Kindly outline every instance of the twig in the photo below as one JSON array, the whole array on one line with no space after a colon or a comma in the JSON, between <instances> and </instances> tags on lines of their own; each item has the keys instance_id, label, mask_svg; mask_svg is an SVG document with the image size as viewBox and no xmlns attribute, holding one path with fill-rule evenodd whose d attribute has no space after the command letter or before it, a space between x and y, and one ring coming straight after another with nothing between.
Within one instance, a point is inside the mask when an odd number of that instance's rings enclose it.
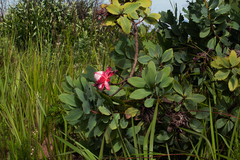
<instances>
[{"instance_id":1,"label":"twig","mask_svg":"<svg viewBox=\"0 0 240 160\"><path fill-rule=\"evenodd\" d=\"M132 77L135 71L136 65L137 65L138 53L138 31L137 26L134 21L133 23L135 31L134 35L135 37L135 52L134 63L129 77Z\"/></svg>"}]
</instances>

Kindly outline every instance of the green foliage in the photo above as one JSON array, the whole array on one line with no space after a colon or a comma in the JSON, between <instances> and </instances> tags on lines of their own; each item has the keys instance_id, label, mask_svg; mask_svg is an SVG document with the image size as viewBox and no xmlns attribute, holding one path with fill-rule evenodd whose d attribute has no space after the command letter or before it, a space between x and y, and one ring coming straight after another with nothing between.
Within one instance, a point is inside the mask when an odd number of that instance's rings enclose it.
<instances>
[{"instance_id":1,"label":"green foliage","mask_svg":"<svg viewBox=\"0 0 240 160\"><path fill-rule=\"evenodd\" d=\"M69 123L75 121L76 116L69 116L79 107L78 121L74 124L78 132L84 133L89 142L89 147L101 150L101 154L110 147L115 158L137 156L141 154L151 157L156 152L163 150L169 154L168 147L192 154L194 150L197 157L203 157L209 159L216 159L230 153L220 153L214 139L218 139L217 143L223 145L214 131L225 136L230 133L235 134L233 129L236 118L225 116L231 114L238 118L237 104L239 100L239 59L237 54L239 47L239 27L238 16L235 9L231 9L231 5L217 0L189 2L188 10L184 9L188 23L181 14L179 18L170 11L159 14L150 13L148 1L125 2L113 0L111 4L101 6L108 10L109 14L105 21L104 25L119 26L125 33L134 36L121 35L118 41L111 50L110 57L115 65L118 78L110 81L118 81L110 86L110 91L101 92L92 87L94 81L88 73L94 73L87 69L86 74L82 74L77 80L71 80L75 82L80 81L82 88L76 84L67 90L72 91L69 95L64 93L60 95L61 101L69 106L67 118L72 117ZM138 22L133 21L140 17L149 24L155 24L158 29L157 36L158 42L144 39L146 35L146 27L142 25L137 27ZM77 87L86 98L80 98L82 102L78 102L78 95L72 89ZM211 152L199 151L201 145L208 146ZM105 140L105 145L96 144L92 142L98 140ZM64 101L63 97L67 98L71 96L72 101ZM88 107L88 112L79 112ZM121 137L125 137L126 145ZM230 55L228 49L232 50Z\"/></svg>"},{"instance_id":2,"label":"green foliage","mask_svg":"<svg viewBox=\"0 0 240 160\"><path fill-rule=\"evenodd\" d=\"M25 47L27 43L30 39L34 42L40 41L36 38L41 34L44 37L46 41L53 41L57 42L56 40L60 38L63 32L70 32L66 30L72 30L73 35L73 27L74 17L76 17L76 10L74 5L70 5L66 3L56 2L58 1L40 0L39 1L27 0L28 1L20 0L16 6L13 6L8 9L8 13L5 18L4 27L5 25L6 30L10 35L13 34L17 37L15 42L18 48Z\"/></svg>"}]
</instances>

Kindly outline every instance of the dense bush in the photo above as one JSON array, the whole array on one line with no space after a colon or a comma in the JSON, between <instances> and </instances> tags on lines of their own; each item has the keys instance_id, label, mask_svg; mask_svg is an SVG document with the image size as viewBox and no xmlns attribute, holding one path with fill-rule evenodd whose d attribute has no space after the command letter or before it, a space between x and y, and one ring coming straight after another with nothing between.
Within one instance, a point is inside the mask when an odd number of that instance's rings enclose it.
<instances>
[{"instance_id":1,"label":"dense bush","mask_svg":"<svg viewBox=\"0 0 240 160\"><path fill-rule=\"evenodd\" d=\"M237 153L239 149L237 140L235 151L232 150L234 138L239 140L238 130L240 113L239 106L239 93L240 58L238 58L240 26L238 8L234 7L234 2L220 1L216 0L189 2L188 10L184 9L186 21L182 15L178 17L170 11L161 13L161 19L159 14L151 13L149 8L151 4L151 0L137 0L133 2L128 2L117 0L112 0L112 4L101 6L109 11L104 24L119 27L126 33L134 37L129 37L122 35L111 51L110 56L114 63L117 70L110 72L108 67L107 72L97 72L93 67L88 66L85 74L81 74L79 78L73 79L68 76L62 86L66 93L61 94L59 98L63 102L63 106L68 113L65 117L68 122L76 128L75 133L82 133L87 140L87 147L102 158L103 154L109 154L107 148L111 148L111 152L116 158L123 157L143 157L148 158L166 156L175 153L187 156L215 159L230 156L235 159L239 158ZM160 17L160 22L155 26L159 28L157 35L158 43L142 38L138 38L147 31L143 25L138 28L137 24L143 21L155 25ZM109 92L108 83L113 73L117 78L111 80ZM226 145L228 146L228 150L220 150ZM199 151L201 146L206 146L203 150ZM105 85L107 90L101 91ZM140 16L142 21L136 21ZM225 140L230 138L230 144Z\"/></svg>"}]
</instances>

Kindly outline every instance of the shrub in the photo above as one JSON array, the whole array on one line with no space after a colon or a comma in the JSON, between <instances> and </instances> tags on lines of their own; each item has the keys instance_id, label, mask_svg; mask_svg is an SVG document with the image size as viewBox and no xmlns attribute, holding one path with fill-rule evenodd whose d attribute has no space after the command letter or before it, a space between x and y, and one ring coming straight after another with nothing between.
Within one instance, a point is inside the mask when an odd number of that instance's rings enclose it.
<instances>
[{"instance_id":1,"label":"shrub","mask_svg":"<svg viewBox=\"0 0 240 160\"><path fill-rule=\"evenodd\" d=\"M235 9L228 4L217 0L189 2L188 11L185 10L188 22L184 21L184 17L180 14L179 19L170 11L161 13L161 18L157 25L160 30L157 34L158 44L144 39L140 40L139 36L145 32L139 32L137 25L143 21L152 24L156 24L160 14L150 13L151 0L129 2L113 0L111 4L101 6L107 9L108 15L104 23L105 25L116 26L120 27L125 33L134 37L128 37L122 34L111 52L110 57L115 65L114 72L110 72L108 68L104 77L98 77L105 74L103 67L102 72L96 72L95 68L88 66L85 74L76 79L66 76L62 86L65 92L59 96L64 108L68 113L64 118L76 128L75 132L83 134L87 140L88 147L102 158L103 152L109 155L107 148L111 148L111 152L116 158L121 157L153 157L170 156L169 148L173 151L179 151L179 155L194 156L193 152L198 157L210 159L216 159L220 157L229 157L232 150L234 137L238 140L236 133L239 123L240 112L239 107L239 73L240 59L238 54L239 40L239 19ZM225 136L230 135L231 140L228 151L220 151L220 148L227 144ZM199 147L208 146L203 150L199 154ZM115 73L116 79L109 79ZM112 82L108 90L108 80ZM140 26L140 30L144 30L145 26ZM101 90L104 84L107 90ZM142 21L136 22L140 16ZM231 158L236 158L236 153Z\"/></svg>"}]
</instances>

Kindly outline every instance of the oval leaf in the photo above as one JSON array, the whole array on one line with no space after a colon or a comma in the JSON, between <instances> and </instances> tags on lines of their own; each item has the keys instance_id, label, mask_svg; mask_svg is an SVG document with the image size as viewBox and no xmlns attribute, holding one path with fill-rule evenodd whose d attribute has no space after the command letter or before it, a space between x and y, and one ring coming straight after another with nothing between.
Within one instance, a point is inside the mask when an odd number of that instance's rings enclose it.
<instances>
[{"instance_id":1,"label":"oval leaf","mask_svg":"<svg viewBox=\"0 0 240 160\"><path fill-rule=\"evenodd\" d=\"M173 49L172 48L167 50L163 53L162 58L162 62L161 60L162 63L165 62L169 61L173 56Z\"/></svg>"},{"instance_id":2,"label":"oval leaf","mask_svg":"<svg viewBox=\"0 0 240 160\"><path fill-rule=\"evenodd\" d=\"M230 70L224 69L223 70L219 70L215 75L215 79L218 80L225 80L228 76L230 72Z\"/></svg>"},{"instance_id":3,"label":"oval leaf","mask_svg":"<svg viewBox=\"0 0 240 160\"><path fill-rule=\"evenodd\" d=\"M235 51L233 50L232 50L230 55L229 56L229 60L232 66L235 66L239 64L240 62L238 58L237 59L237 55Z\"/></svg>"},{"instance_id":4,"label":"oval leaf","mask_svg":"<svg viewBox=\"0 0 240 160\"><path fill-rule=\"evenodd\" d=\"M136 108L131 107L129 108L125 111L125 114L130 115L132 116L130 117L135 117L136 115L136 114L140 111Z\"/></svg>"},{"instance_id":5,"label":"oval leaf","mask_svg":"<svg viewBox=\"0 0 240 160\"><path fill-rule=\"evenodd\" d=\"M142 99L150 95L151 93L152 95L152 92L145 89L139 89L135 90L135 91L131 93L130 98L135 99Z\"/></svg>"},{"instance_id":6,"label":"oval leaf","mask_svg":"<svg viewBox=\"0 0 240 160\"><path fill-rule=\"evenodd\" d=\"M131 23L129 19L128 20L127 15L123 15L125 16L119 16L121 17L117 19L118 24L119 24L125 33L128 34L131 32Z\"/></svg>"},{"instance_id":7,"label":"oval leaf","mask_svg":"<svg viewBox=\"0 0 240 160\"><path fill-rule=\"evenodd\" d=\"M82 109L78 108L76 108L72 110L68 113L69 114L65 116L65 119L68 121L73 121L78 119L82 116L83 112Z\"/></svg>"},{"instance_id":8,"label":"oval leaf","mask_svg":"<svg viewBox=\"0 0 240 160\"><path fill-rule=\"evenodd\" d=\"M182 87L179 83L178 81L174 81L173 86L174 90L181 95L183 95L183 91Z\"/></svg>"},{"instance_id":9,"label":"oval leaf","mask_svg":"<svg viewBox=\"0 0 240 160\"><path fill-rule=\"evenodd\" d=\"M233 76L229 79L228 86L230 91L234 91L238 86L238 80L236 76L235 75L231 75Z\"/></svg>"},{"instance_id":10,"label":"oval leaf","mask_svg":"<svg viewBox=\"0 0 240 160\"><path fill-rule=\"evenodd\" d=\"M124 4L123 7L124 8L123 13L127 14L135 11L139 8L140 4L141 3L134 3L128 2Z\"/></svg>"},{"instance_id":11,"label":"oval leaf","mask_svg":"<svg viewBox=\"0 0 240 160\"><path fill-rule=\"evenodd\" d=\"M111 4L107 7L105 8L109 11L108 12L114 15L119 15L120 13L120 7L116 5L112 4Z\"/></svg>"},{"instance_id":12,"label":"oval leaf","mask_svg":"<svg viewBox=\"0 0 240 160\"><path fill-rule=\"evenodd\" d=\"M148 64L148 60L149 61L153 58L147 55L144 56L142 56L138 58L138 61L142 64Z\"/></svg>"},{"instance_id":13,"label":"oval leaf","mask_svg":"<svg viewBox=\"0 0 240 160\"><path fill-rule=\"evenodd\" d=\"M185 99L192 100L194 102L199 103L203 102L206 98L205 96L198 94L194 94L190 97L188 97Z\"/></svg>"},{"instance_id":14,"label":"oval leaf","mask_svg":"<svg viewBox=\"0 0 240 160\"><path fill-rule=\"evenodd\" d=\"M203 128L203 125L202 124L199 120L193 119L192 118L189 124L191 128L197 132L202 132Z\"/></svg>"},{"instance_id":15,"label":"oval leaf","mask_svg":"<svg viewBox=\"0 0 240 160\"><path fill-rule=\"evenodd\" d=\"M154 102L156 99L150 98L148 100L147 98L144 102L145 107L147 107L148 108L153 106Z\"/></svg>"},{"instance_id":16,"label":"oval leaf","mask_svg":"<svg viewBox=\"0 0 240 160\"><path fill-rule=\"evenodd\" d=\"M209 35L210 31L210 27L207 27L203 29L199 34L200 37L203 38L207 37Z\"/></svg>"},{"instance_id":17,"label":"oval leaf","mask_svg":"<svg viewBox=\"0 0 240 160\"><path fill-rule=\"evenodd\" d=\"M107 115L111 115L111 112L104 106L99 106L98 109L102 114Z\"/></svg>"},{"instance_id":18,"label":"oval leaf","mask_svg":"<svg viewBox=\"0 0 240 160\"><path fill-rule=\"evenodd\" d=\"M161 15L157 13L152 13L147 16L150 17L151 17L157 20L160 19Z\"/></svg>"},{"instance_id":19,"label":"oval leaf","mask_svg":"<svg viewBox=\"0 0 240 160\"><path fill-rule=\"evenodd\" d=\"M139 77L132 77L127 80L131 85L132 85L136 87L141 88L145 87L146 83L144 79Z\"/></svg>"}]
</instances>

